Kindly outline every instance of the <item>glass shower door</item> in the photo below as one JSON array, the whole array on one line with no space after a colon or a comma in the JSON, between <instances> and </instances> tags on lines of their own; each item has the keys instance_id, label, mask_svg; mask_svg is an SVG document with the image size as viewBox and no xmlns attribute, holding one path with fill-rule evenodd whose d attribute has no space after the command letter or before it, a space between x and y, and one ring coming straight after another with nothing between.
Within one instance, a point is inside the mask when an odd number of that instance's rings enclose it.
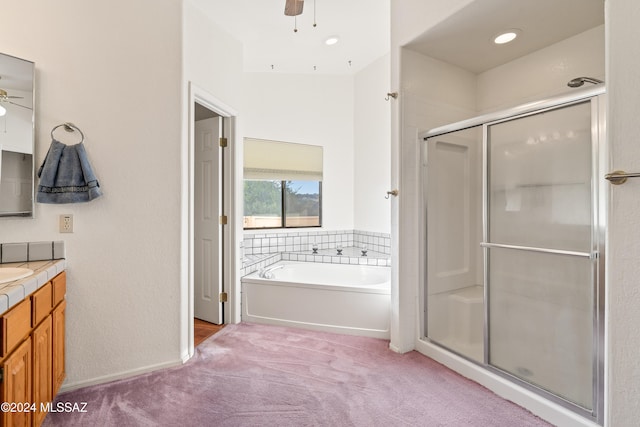
<instances>
[{"instance_id":1,"label":"glass shower door","mask_svg":"<svg viewBox=\"0 0 640 427\"><path fill-rule=\"evenodd\" d=\"M488 364L498 369L588 410L593 410L594 392L594 332L596 268L596 248L594 225L593 155L591 103L588 101L487 125L486 132L486 209L485 252L486 280L488 288Z\"/></svg>"},{"instance_id":2,"label":"glass shower door","mask_svg":"<svg viewBox=\"0 0 640 427\"><path fill-rule=\"evenodd\" d=\"M483 256L481 247L482 233L482 125L427 139L424 148L425 152L426 214L428 228L426 247L427 258L426 281L427 285L426 304L426 334L430 340L477 362L484 362L484 291Z\"/></svg>"}]
</instances>

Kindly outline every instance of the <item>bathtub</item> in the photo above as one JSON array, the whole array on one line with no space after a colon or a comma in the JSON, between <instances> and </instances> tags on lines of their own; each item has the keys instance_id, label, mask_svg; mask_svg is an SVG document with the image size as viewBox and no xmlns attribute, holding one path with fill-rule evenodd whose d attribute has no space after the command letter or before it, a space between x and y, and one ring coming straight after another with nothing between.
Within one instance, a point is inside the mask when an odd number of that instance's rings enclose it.
<instances>
[{"instance_id":1,"label":"bathtub","mask_svg":"<svg viewBox=\"0 0 640 427\"><path fill-rule=\"evenodd\" d=\"M282 261L270 266L284 266L272 271L273 279L260 278L258 271L242 278L242 320L248 322L288 326L388 339L390 319L390 267L381 267L358 265Z\"/></svg>"}]
</instances>

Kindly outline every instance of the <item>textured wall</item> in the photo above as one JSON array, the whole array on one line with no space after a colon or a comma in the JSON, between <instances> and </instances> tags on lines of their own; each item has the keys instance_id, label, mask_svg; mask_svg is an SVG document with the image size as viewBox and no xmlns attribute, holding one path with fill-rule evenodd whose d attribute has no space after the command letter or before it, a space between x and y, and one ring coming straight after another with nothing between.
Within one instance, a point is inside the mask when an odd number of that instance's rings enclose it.
<instances>
[{"instance_id":1,"label":"textured wall","mask_svg":"<svg viewBox=\"0 0 640 427\"><path fill-rule=\"evenodd\" d=\"M374 62L355 75L354 136L354 220L356 229L386 233L390 232L390 202L384 198L386 191L391 190L390 177L390 102L384 100L384 94L389 91L389 54Z\"/></svg>"},{"instance_id":2,"label":"textured wall","mask_svg":"<svg viewBox=\"0 0 640 427\"><path fill-rule=\"evenodd\" d=\"M0 219L0 240L4 242L58 240L64 237L57 232L58 214L74 214L74 233L64 235L68 263L67 356L67 387L179 361L180 214L181 64L181 3L176 0L118 0L107 3L66 0L51 2L18 2L2 0L0 6L7 20L0 28L3 52L34 61L36 65L36 163L42 162L48 148L52 126L69 120L83 129L88 154L105 195L85 205L36 205L35 219ZM76 143L74 136L63 134L63 142Z\"/></svg>"},{"instance_id":3,"label":"textured wall","mask_svg":"<svg viewBox=\"0 0 640 427\"><path fill-rule=\"evenodd\" d=\"M640 366L638 362L640 345L640 290L639 282L640 272L640 216L640 180L635 179L621 186L612 186L609 225L608 279L607 294L608 324L607 328L608 408L607 425L614 427L637 425L640 418L640 407L637 402L640 395ZM638 71L640 64L640 30L636 24L640 19L640 4L633 0L607 1L607 83L609 100L608 123L608 135L611 151L611 170L621 169L631 172L640 171L640 146L639 142L640 128L640 107Z\"/></svg>"}]
</instances>

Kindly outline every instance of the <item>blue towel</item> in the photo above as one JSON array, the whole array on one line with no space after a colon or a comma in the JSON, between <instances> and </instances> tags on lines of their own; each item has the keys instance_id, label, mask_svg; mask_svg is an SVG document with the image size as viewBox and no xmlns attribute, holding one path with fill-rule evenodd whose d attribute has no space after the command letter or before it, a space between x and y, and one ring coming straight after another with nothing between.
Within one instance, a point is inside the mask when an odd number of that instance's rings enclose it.
<instances>
[{"instance_id":1,"label":"blue towel","mask_svg":"<svg viewBox=\"0 0 640 427\"><path fill-rule=\"evenodd\" d=\"M101 196L102 192L88 159L83 143L68 146L58 141L53 139L45 159L38 172L40 180L36 197L36 201L40 203L52 203L57 204L87 202Z\"/></svg>"}]
</instances>

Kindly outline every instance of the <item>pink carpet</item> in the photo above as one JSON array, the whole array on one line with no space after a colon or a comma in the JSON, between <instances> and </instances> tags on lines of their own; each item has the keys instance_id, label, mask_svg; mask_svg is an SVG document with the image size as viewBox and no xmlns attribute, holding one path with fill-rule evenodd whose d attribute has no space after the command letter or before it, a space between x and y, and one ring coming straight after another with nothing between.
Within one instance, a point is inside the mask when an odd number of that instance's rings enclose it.
<instances>
[{"instance_id":1,"label":"pink carpet","mask_svg":"<svg viewBox=\"0 0 640 427\"><path fill-rule=\"evenodd\" d=\"M43 426L350 426L502 426L517 427L550 425L529 412L416 352L400 355L389 350L387 341L375 339L252 324L229 325L199 346L194 357L185 365L111 383L77 390L59 395L56 402L87 402L86 413L49 413Z\"/></svg>"}]
</instances>

